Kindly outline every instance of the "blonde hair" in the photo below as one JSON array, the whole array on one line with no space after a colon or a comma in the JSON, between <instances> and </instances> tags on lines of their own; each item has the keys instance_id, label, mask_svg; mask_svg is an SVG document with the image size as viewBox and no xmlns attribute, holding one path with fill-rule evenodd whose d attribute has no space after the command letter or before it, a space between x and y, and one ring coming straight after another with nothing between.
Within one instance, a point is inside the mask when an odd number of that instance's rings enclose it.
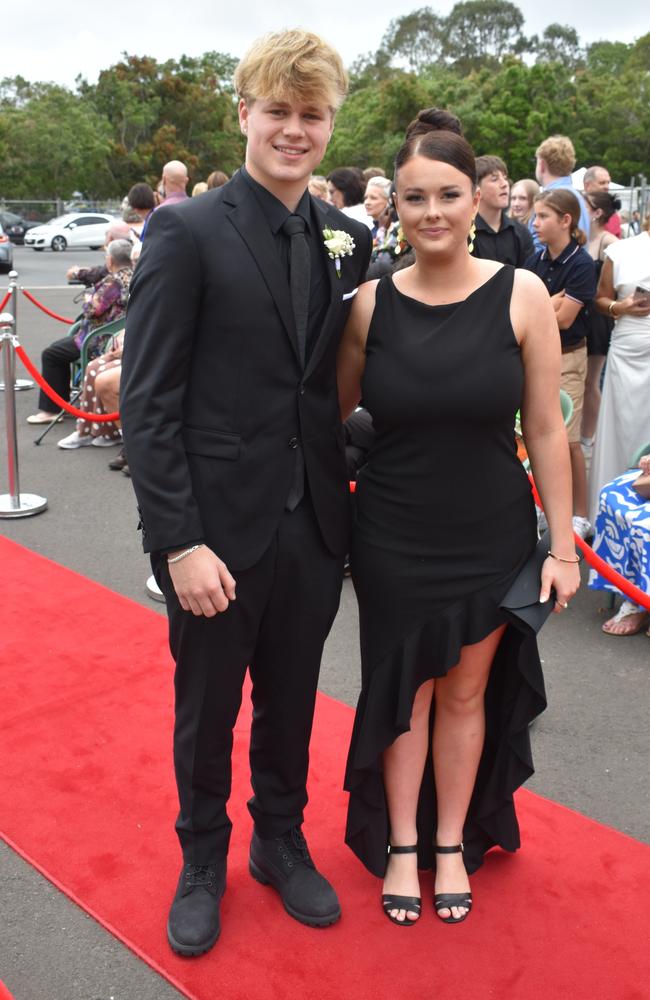
<instances>
[{"instance_id":1,"label":"blonde hair","mask_svg":"<svg viewBox=\"0 0 650 1000\"><path fill-rule=\"evenodd\" d=\"M236 68L234 76L234 86L239 97L249 102L258 98L283 100L296 99L306 104L326 104L335 112L342 104L348 91L348 76L339 53L316 34L300 29L294 29L265 35L253 44Z\"/></svg>"},{"instance_id":2,"label":"blonde hair","mask_svg":"<svg viewBox=\"0 0 650 1000\"><path fill-rule=\"evenodd\" d=\"M551 174L558 177L568 175L573 171L576 161L575 150L572 142L568 137L561 135L553 135L542 142L536 151L536 157L544 160Z\"/></svg>"},{"instance_id":3,"label":"blonde hair","mask_svg":"<svg viewBox=\"0 0 650 1000\"><path fill-rule=\"evenodd\" d=\"M308 189L311 194L326 201L329 199L327 180L324 176L317 175L313 175L309 178L308 185Z\"/></svg>"},{"instance_id":4,"label":"blonde hair","mask_svg":"<svg viewBox=\"0 0 650 1000\"><path fill-rule=\"evenodd\" d=\"M192 190L192 197L195 197L206 192L208 190L208 186L206 182L200 181L195 184Z\"/></svg>"},{"instance_id":5,"label":"blonde hair","mask_svg":"<svg viewBox=\"0 0 650 1000\"><path fill-rule=\"evenodd\" d=\"M515 187L519 186L524 189L528 203L528 208L523 217L517 219L523 224L527 225L533 213L533 207L534 201L540 190L540 186L535 179L527 178L522 178L513 184L511 190L511 196Z\"/></svg>"}]
</instances>

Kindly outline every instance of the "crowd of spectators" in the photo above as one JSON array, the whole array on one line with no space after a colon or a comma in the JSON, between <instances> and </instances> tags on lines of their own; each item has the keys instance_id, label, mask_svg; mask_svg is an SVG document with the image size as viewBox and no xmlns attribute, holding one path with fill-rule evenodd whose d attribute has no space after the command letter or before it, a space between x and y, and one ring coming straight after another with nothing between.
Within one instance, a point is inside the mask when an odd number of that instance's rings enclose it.
<instances>
[{"instance_id":1,"label":"crowd of spectators","mask_svg":"<svg viewBox=\"0 0 650 1000\"><path fill-rule=\"evenodd\" d=\"M580 190L574 186L575 150L568 136L549 136L537 147L535 177L511 182L505 161L489 152L475 160L480 204L469 239L472 254L536 272L546 285L554 305L562 354L562 384L574 407L568 425L574 489L574 531L589 539L596 521L596 547L606 548L621 531L621 515L612 513L611 484L624 475L624 488L632 491L629 467L650 440L650 236L637 210L627 217L610 191L611 177L603 165L592 165L585 171ZM93 330L125 315L129 285L152 213L188 199L189 174L185 164L174 159L165 165L156 190L142 181L133 185L125 200L122 220L107 230L105 264L94 268L70 267L67 277L88 287L80 321L73 335L52 343L42 354L42 372L49 383L64 399L70 399L70 365L79 359L84 341ZM377 277L408 265L414 257L404 238L393 202L393 184L380 167L343 166L309 180L310 193L369 226L374 244L368 277ZM91 356L80 384L78 405L91 416L119 410L119 383L124 333L123 329L96 358ZM78 421L75 431L57 443L64 449L121 444L120 422ZM361 408L347 423L346 436L350 476L354 479L373 438L372 423ZM641 609L626 602L603 627L608 634L629 635L647 624ZM228 182L228 175L217 169L191 188L191 198L201 197ZM53 421L59 410L42 392L38 412L28 417L28 423L41 424ZM639 522L645 524L646 566L650 564L650 510L644 522L635 509L634 528L638 550ZM123 449L108 465L129 475L127 456ZM602 589L603 579L592 573L591 586Z\"/></svg>"}]
</instances>

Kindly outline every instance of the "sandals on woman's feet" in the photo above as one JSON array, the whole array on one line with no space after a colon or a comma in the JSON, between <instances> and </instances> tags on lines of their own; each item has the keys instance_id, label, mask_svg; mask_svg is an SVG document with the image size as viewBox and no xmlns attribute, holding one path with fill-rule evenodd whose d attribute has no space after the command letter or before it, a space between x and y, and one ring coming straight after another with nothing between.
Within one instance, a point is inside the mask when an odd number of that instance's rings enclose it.
<instances>
[{"instance_id":1,"label":"sandals on woman's feet","mask_svg":"<svg viewBox=\"0 0 650 1000\"><path fill-rule=\"evenodd\" d=\"M411 926L418 922L420 911L421 913L421 897L396 895L390 894L382 894L382 906L385 913L389 920L399 926ZM417 852L417 845L401 846L395 846L389 845L389 854L404 854ZM392 910L404 910L405 912L414 912L418 914L418 919L412 920L405 916L403 920L398 919L389 912Z\"/></svg>"},{"instance_id":2,"label":"sandals on woman's feet","mask_svg":"<svg viewBox=\"0 0 650 1000\"><path fill-rule=\"evenodd\" d=\"M470 891L459 893L436 893L434 896L434 906L436 913L443 922L452 924L464 921L467 917L472 907L472 896ZM436 853L444 854L459 853L463 852L463 844L451 846L435 846ZM458 907L462 907L466 909L466 913L458 917L454 917L452 913L447 917L441 917L439 911L443 909L448 909L451 911L452 906Z\"/></svg>"},{"instance_id":3,"label":"sandals on woman's feet","mask_svg":"<svg viewBox=\"0 0 650 1000\"><path fill-rule=\"evenodd\" d=\"M627 636L636 634L645 629L648 621L648 613L632 602L624 600L621 605L616 614L602 625L602 631L606 634L614 636ZM623 625L622 629L615 631L611 629L612 625ZM625 623L628 618L630 622Z\"/></svg>"}]
</instances>

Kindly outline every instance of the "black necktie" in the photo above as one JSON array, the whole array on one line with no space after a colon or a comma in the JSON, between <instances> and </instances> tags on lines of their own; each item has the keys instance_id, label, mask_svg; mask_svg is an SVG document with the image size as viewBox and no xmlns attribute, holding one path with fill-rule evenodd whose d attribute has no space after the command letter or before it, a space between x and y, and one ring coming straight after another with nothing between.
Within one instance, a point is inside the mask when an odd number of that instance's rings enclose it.
<instances>
[{"instance_id":1,"label":"black necktie","mask_svg":"<svg viewBox=\"0 0 650 1000\"><path fill-rule=\"evenodd\" d=\"M290 240L290 290L297 336L298 349L302 368L305 367L311 267L309 246L305 236L305 221L298 215L290 215L283 224L282 230ZM298 505L304 494L304 481L305 475L304 460L301 446L299 442L296 449L296 456L293 480L286 503L287 510L293 511Z\"/></svg>"},{"instance_id":2,"label":"black necktie","mask_svg":"<svg viewBox=\"0 0 650 1000\"><path fill-rule=\"evenodd\" d=\"M300 215L290 215L283 224L282 229L285 234L290 240L290 290L299 352L302 368L305 364L309 303L311 266L309 246L305 234L305 222Z\"/></svg>"}]
</instances>

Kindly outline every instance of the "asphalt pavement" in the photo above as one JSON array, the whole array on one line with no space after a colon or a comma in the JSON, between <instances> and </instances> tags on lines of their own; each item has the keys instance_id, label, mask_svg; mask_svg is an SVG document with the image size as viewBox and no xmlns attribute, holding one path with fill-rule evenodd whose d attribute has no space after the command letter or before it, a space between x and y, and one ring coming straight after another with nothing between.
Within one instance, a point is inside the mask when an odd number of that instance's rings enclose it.
<instances>
[{"instance_id":1,"label":"asphalt pavement","mask_svg":"<svg viewBox=\"0 0 650 1000\"><path fill-rule=\"evenodd\" d=\"M610 638L601 633L606 596L583 587L566 614L552 619L541 635L540 644L550 708L532 727L536 773L526 786L531 790L645 842L650 842L650 797L648 793L648 717L650 678L650 640L642 634L627 638ZM39 431L24 423L27 415L37 409L37 390L16 392L21 490L47 497L48 510L33 517L0 521L0 533L164 615L164 607L151 601L144 590L149 567L140 547L134 497L129 479L106 468L116 449L60 450L55 443L74 428L69 419L56 426L38 447L33 446ZM167 1000L179 994L5 845L0 846L0 911L4 915L0 946L0 975L17 1000ZM98 264L102 258L98 251L36 252L19 247L14 255L20 283L53 310L71 318L79 310L73 299L80 289L65 285L65 270L72 264ZM320 690L353 706L360 690L356 603L351 581L345 580L340 610L325 650ZM47 344L65 334L66 327L43 314L20 295L17 328L22 345L40 368L40 353ZM0 420L0 493L7 492L4 415ZM0 299L8 280L1 276ZM27 375L18 364L18 377Z\"/></svg>"}]
</instances>

